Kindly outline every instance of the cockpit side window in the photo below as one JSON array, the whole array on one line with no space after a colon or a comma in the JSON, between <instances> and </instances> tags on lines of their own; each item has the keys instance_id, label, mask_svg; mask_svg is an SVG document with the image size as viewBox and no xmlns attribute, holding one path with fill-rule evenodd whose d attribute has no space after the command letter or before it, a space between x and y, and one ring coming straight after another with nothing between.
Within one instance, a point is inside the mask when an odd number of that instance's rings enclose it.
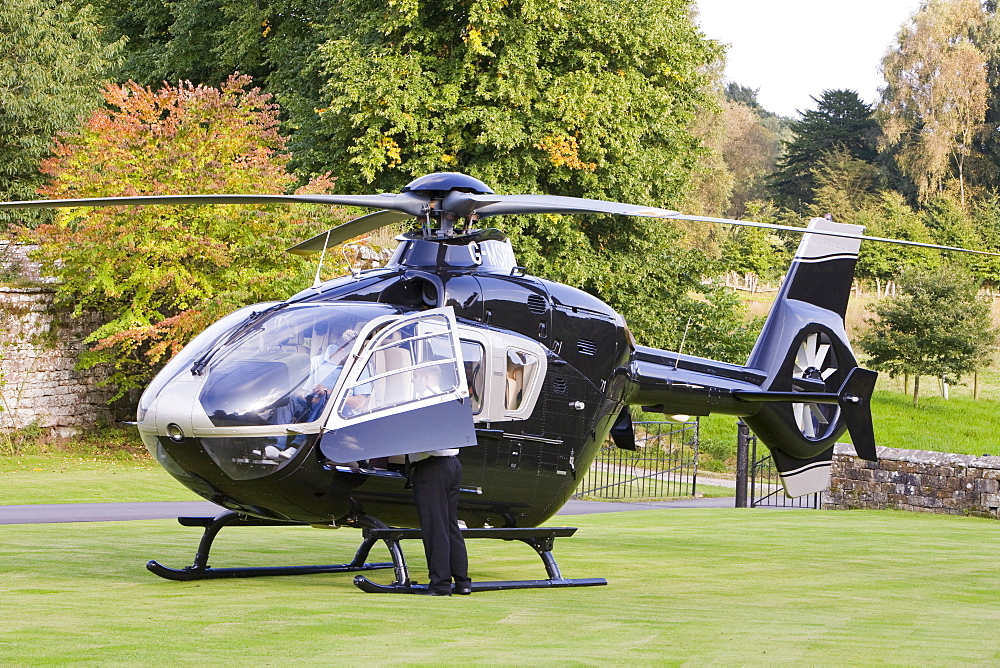
<instances>
[{"instance_id":1,"label":"cockpit side window","mask_svg":"<svg viewBox=\"0 0 1000 668\"><path fill-rule=\"evenodd\" d=\"M203 373L205 380L198 397L202 407L215 427L277 425L314 422L323 414L327 398L334 389L344 368L359 331L372 319L385 316L393 310L378 306L332 307L328 305L301 305L287 308L263 318L232 341L213 344L213 355Z\"/></svg>"}]
</instances>

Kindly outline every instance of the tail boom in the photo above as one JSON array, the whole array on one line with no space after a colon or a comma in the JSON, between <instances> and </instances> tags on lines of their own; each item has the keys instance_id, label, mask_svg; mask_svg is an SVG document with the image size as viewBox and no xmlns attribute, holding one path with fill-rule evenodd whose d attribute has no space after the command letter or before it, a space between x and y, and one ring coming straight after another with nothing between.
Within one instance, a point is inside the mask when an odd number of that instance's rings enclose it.
<instances>
[{"instance_id":1,"label":"tail boom","mask_svg":"<svg viewBox=\"0 0 1000 668\"><path fill-rule=\"evenodd\" d=\"M860 368L850 346L844 323L860 241L856 238L838 238L806 233L745 367L648 348L636 348L629 370L630 387L624 402L667 414L707 415L713 412L740 416L771 451L789 497L823 490L828 480L834 442L848 429L861 456L876 459L870 407L870 400L877 374ZM808 228L860 235L864 228L815 218Z\"/></svg>"}]
</instances>

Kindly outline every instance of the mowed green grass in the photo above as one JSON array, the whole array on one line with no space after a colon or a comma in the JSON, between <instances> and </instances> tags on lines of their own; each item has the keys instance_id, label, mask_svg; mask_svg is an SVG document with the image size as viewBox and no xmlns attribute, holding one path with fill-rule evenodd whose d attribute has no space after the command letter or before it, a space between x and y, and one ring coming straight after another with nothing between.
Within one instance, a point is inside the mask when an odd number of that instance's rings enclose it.
<instances>
[{"instance_id":1,"label":"mowed green grass","mask_svg":"<svg viewBox=\"0 0 1000 668\"><path fill-rule=\"evenodd\" d=\"M608 577L608 587L493 592L447 598L363 594L352 585L350 575L324 575L178 583L158 579L142 567L151 556L176 567L190 562L199 532L167 521L0 526L0 664L256 665L459 664L561 665L794 664L813 665L982 665L1000 662L1000 602L996 556L1000 550L1000 523L974 518L893 512L702 509L657 510L557 518L581 527L575 538L558 540L555 553L566 577ZM359 533L298 528L240 528L223 531L211 561L215 566L345 562L353 553ZM527 546L496 541L469 541L474 579L541 578L542 564ZM414 574L423 574L419 545L406 544ZM390 571L377 571L373 578L387 583Z\"/></svg>"},{"instance_id":2,"label":"mowed green grass","mask_svg":"<svg viewBox=\"0 0 1000 668\"><path fill-rule=\"evenodd\" d=\"M192 501L200 498L178 482L150 458L122 461L100 456L83 456L51 452L43 454L6 458L0 464L0 505L161 501Z\"/></svg>"},{"instance_id":3,"label":"mowed green grass","mask_svg":"<svg viewBox=\"0 0 1000 668\"><path fill-rule=\"evenodd\" d=\"M1000 401L976 399L953 395L948 401L939 396L924 396L914 408L911 397L890 391L877 390L872 399L873 419L877 444L890 447L974 455L1000 455L1000 439L996 436L1000 418Z\"/></svg>"}]
</instances>

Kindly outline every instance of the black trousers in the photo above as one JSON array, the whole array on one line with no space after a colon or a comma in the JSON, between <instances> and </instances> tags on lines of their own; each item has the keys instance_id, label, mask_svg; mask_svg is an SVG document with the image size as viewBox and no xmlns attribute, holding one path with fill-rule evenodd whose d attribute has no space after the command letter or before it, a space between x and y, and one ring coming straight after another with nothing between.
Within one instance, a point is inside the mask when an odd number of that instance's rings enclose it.
<instances>
[{"instance_id":1,"label":"black trousers","mask_svg":"<svg viewBox=\"0 0 1000 668\"><path fill-rule=\"evenodd\" d=\"M431 456L412 465L410 476L414 494L414 500L420 525L429 575L429 588L440 593L450 593L452 579L458 587L470 584L468 573L468 560L465 542L458 524L457 509L462 471L461 464L456 456L443 457Z\"/></svg>"}]
</instances>

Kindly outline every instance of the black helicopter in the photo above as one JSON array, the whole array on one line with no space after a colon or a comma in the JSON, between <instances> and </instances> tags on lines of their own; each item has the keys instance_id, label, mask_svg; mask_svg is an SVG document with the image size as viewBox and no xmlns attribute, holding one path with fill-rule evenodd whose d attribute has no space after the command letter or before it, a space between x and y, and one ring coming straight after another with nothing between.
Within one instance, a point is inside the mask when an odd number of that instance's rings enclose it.
<instances>
[{"instance_id":1,"label":"black helicopter","mask_svg":"<svg viewBox=\"0 0 1000 668\"><path fill-rule=\"evenodd\" d=\"M407 482L405 454L438 448L461 448L464 492L459 513L472 537L516 538L533 546L543 558L550 578L523 586L563 586L604 582L562 579L549 552L555 535L540 526L567 502L610 433L619 448L635 449L629 406L667 414L740 416L771 451L790 497L823 490L829 478L834 442L848 429L860 457L876 459L869 402L877 374L859 367L845 334L844 319L860 242L863 228L815 218L806 229L681 214L668 210L596 200L536 195L497 196L481 181L460 173L435 173L414 180L398 194L307 196L229 195L130 197L2 203L0 208L126 204L306 202L360 206L379 209L289 249L298 255L319 252L387 224L410 219L420 228L402 235L388 264L324 282L280 302L247 306L209 327L174 357L149 385L138 404L137 427L147 448L170 474L197 494L229 510L217 518L188 520L207 529L194 565L181 571L150 562L150 570L173 579L363 570L391 565L364 563L373 542L386 539L396 568L396 581L390 588L356 579L368 591L413 591L397 541L418 525ZM791 266L747 363L741 366L637 345L621 315L586 291L526 274L502 231L475 226L485 218L505 214L586 212L740 224L805 233ZM223 526L242 523L364 527L366 540L353 562L336 566L211 569L206 562L212 540ZM476 583L476 588L508 588L512 583Z\"/></svg>"}]
</instances>

